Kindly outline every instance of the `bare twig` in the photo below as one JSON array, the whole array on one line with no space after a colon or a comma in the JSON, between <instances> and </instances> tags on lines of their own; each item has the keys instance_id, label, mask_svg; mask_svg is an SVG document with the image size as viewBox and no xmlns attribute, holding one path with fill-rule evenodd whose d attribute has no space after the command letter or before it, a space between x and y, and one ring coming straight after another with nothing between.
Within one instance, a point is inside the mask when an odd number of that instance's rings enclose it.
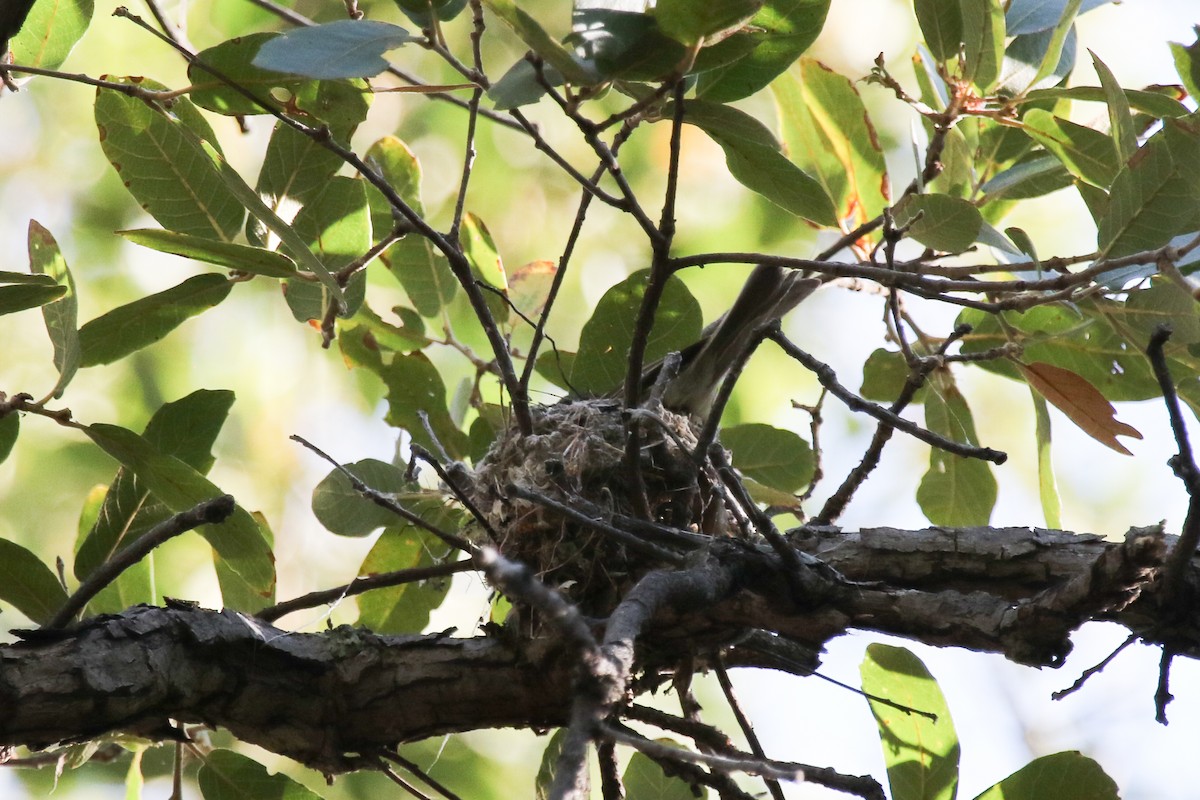
<instances>
[{"instance_id":1,"label":"bare twig","mask_svg":"<svg viewBox=\"0 0 1200 800\"><path fill-rule=\"evenodd\" d=\"M776 329L768 334L786 353L815 374L821 384L852 410L861 411L930 445L956 455L980 459L998 464L1005 463L1008 454L986 447L979 447L949 439L919 426L874 403L867 401L840 384L832 368L799 348L784 336L780 330Z\"/></svg>"},{"instance_id":2,"label":"bare twig","mask_svg":"<svg viewBox=\"0 0 1200 800\"><path fill-rule=\"evenodd\" d=\"M744 712L737 697L726 669L723 656L718 653L718 660L714 670L726 700L755 757L761 759L766 759L765 752L751 722ZM770 777L763 777L768 790L774 800L784 800L783 792L778 780Z\"/></svg>"},{"instance_id":3,"label":"bare twig","mask_svg":"<svg viewBox=\"0 0 1200 800\"><path fill-rule=\"evenodd\" d=\"M43 627L52 629L64 627L93 598L127 569L145 557L155 548L174 537L205 524L220 524L232 514L236 506L233 496L224 495L201 502L189 510L174 515L155 526L129 545L116 553L93 572Z\"/></svg>"},{"instance_id":4,"label":"bare twig","mask_svg":"<svg viewBox=\"0 0 1200 800\"><path fill-rule=\"evenodd\" d=\"M402 519L432 534L450 546L468 553L475 554L480 549L475 544L460 536L443 530L405 508L393 498L367 485L352 472L315 445L298 435L293 435L288 438L301 444L329 463L339 472L346 477L357 492L377 505L386 509Z\"/></svg>"},{"instance_id":5,"label":"bare twig","mask_svg":"<svg viewBox=\"0 0 1200 800\"><path fill-rule=\"evenodd\" d=\"M273 622L290 613L336 602L344 598L359 595L366 592L471 571L476 568L470 559L399 570L375 575L361 576L342 586L310 593L279 603L257 612L254 616L266 622Z\"/></svg>"},{"instance_id":6,"label":"bare twig","mask_svg":"<svg viewBox=\"0 0 1200 800\"><path fill-rule=\"evenodd\" d=\"M681 564L684 560L684 555L644 540L631 532L590 516L550 497L514 484L509 484L504 491L508 496L530 501L550 509L564 518L610 537L631 549L666 563L673 564Z\"/></svg>"},{"instance_id":7,"label":"bare twig","mask_svg":"<svg viewBox=\"0 0 1200 800\"><path fill-rule=\"evenodd\" d=\"M1189 497L1188 509L1180 534L1179 542L1169 558L1164 575L1165 588L1169 602L1179 596L1186 570L1200 543L1200 470L1197 466L1184 421L1173 379L1167 364L1164 348L1172 333L1171 326L1163 324L1157 327L1151 337L1146 351L1166 405L1172 431L1179 450L1168 462L1176 476L1181 480Z\"/></svg>"}]
</instances>

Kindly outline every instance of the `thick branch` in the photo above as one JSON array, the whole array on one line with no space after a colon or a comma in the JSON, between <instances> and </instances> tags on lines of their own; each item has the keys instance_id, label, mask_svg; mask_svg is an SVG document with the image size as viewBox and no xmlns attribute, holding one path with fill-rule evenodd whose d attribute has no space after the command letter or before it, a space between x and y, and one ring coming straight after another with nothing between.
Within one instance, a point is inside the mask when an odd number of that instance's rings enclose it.
<instances>
[{"instance_id":1,"label":"thick branch","mask_svg":"<svg viewBox=\"0 0 1200 800\"><path fill-rule=\"evenodd\" d=\"M120 615L100 617L65 629L22 633L24 641L0 649L0 744L41 746L122 731L168 739L168 719L221 726L242 739L330 773L357 768L365 757L395 744L453 732L494 727L557 727L569 720L579 653L550 628L533 642L492 634L464 640L441 636L387 637L345 627L319 634L287 633L246 615L177 606L166 608L136 607ZM1200 657L1200 609L1161 611L1157 567L1176 540L1153 529L1134 529L1125 543L1056 531L1004 528L902 530L881 528L854 532L800 530L789 535L798 550L818 558L856 584L800 608L788 586L781 557L769 548L723 539L701 560L679 574L679 580L694 580L706 569L715 571L711 586L688 588L717 603L660 603L652 596L626 598L624 612L609 619L605 648L634 671L667 669L694 658L710 664L724 647L729 667L763 660L740 645L765 631L813 648L852 628L878 630L918 641L999 653L1026 663L1061 664L1070 631L1090 618L1116 621L1147 642L1167 642L1175 655ZM1200 585L1200 569L1193 559L1185 580Z\"/></svg>"}]
</instances>

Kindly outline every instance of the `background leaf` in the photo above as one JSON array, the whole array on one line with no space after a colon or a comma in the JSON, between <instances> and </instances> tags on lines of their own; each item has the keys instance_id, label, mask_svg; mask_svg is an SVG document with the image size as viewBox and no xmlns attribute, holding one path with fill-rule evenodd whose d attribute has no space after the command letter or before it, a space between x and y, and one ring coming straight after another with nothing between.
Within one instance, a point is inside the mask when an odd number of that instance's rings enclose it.
<instances>
[{"instance_id":1,"label":"background leaf","mask_svg":"<svg viewBox=\"0 0 1200 800\"><path fill-rule=\"evenodd\" d=\"M94 0L58 0L58 2L34 2L25 23L20 32L11 42L14 63L50 69L56 69L62 65L71 51L90 25L94 10Z\"/></svg>"},{"instance_id":2,"label":"background leaf","mask_svg":"<svg viewBox=\"0 0 1200 800\"><path fill-rule=\"evenodd\" d=\"M377 633L394 635L421 633L429 623L430 613L441 606L451 587L451 577L442 577L375 590L359 596L359 624ZM433 535L406 523L386 528L364 560L359 572L361 577L397 570L414 568L441 563L452 555L448 546ZM464 518L461 513L427 497L411 505L409 509L444 530L457 528Z\"/></svg>"},{"instance_id":3,"label":"background leaf","mask_svg":"<svg viewBox=\"0 0 1200 800\"><path fill-rule=\"evenodd\" d=\"M361 495L353 486L350 480L340 470L334 469L314 488L312 507L315 516L330 532L345 536L364 536L381 527L398 523L396 515ZM370 487L384 493L395 493L412 486L404 479L404 471L394 465L375 459L366 459L343 466Z\"/></svg>"},{"instance_id":4,"label":"background leaf","mask_svg":"<svg viewBox=\"0 0 1200 800\"><path fill-rule=\"evenodd\" d=\"M979 236L983 222L982 216L976 207L966 200L939 194L906 196L895 208L895 222L901 226L911 224L908 235L919 242L936 250L954 253L966 250Z\"/></svg>"},{"instance_id":5,"label":"background leaf","mask_svg":"<svg viewBox=\"0 0 1200 800\"><path fill-rule=\"evenodd\" d=\"M280 253L256 247L212 240L206 238L155 229L117 231L131 242L154 250L192 259L243 272L285 279L296 275L296 268L293 260Z\"/></svg>"}]
</instances>

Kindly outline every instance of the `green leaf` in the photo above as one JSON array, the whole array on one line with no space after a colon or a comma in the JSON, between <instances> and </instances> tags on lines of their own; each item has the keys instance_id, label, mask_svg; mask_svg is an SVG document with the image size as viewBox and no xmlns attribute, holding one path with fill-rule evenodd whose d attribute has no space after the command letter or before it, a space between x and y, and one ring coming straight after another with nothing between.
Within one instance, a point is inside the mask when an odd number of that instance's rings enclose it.
<instances>
[{"instance_id":1,"label":"green leaf","mask_svg":"<svg viewBox=\"0 0 1200 800\"><path fill-rule=\"evenodd\" d=\"M982 793L975 800L1119 800L1120 794L1117 785L1103 770L1098 763L1076 751L1065 751L1036 759Z\"/></svg>"},{"instance_id":2,"label":"green leaf","mask_svg":"<svg viewBox=\"0 0 1200 800\"><path fill-rule=\"evenodd\" d=\"M9 603L34 622L40 624L47 622L67 600L67 594L52 571L27 549L11 541L0 539L0 599Z\"/></svg>"},{"instance_id":3,"label":"green leaf","mask_svg":"<svg viewBox=\"0 0 1200 800\"><path fill-rule=\"evenodd\" d=\"M962 527L988 524L997 496L997 485L988 463L982 460L950 454L936 447L931 447L929 468L918 486L916 498L924 514L933 524L951 527ZM930 376L925 404L926 424L931 431L954 441L978 445L973 419L966 401L948 376L936 373Z\"/></svg>"},{"instance_id":4,"label":"green leaf","mask_svg":"<svg viewBox=\"0 0 1200 800\"><path fill-rule=\"evenodd\" d=\"M14 63L48 69L56 69L62 65L71 51L86 31L91 21L94 10L94 0L58 0L58 2L35 2L20 32L11 42Z\"/></svg>"},{"instance_id":5,"label":"green leaf","mask_svg":"<svg viewBox=\"0 0 1200 800\"><path fill-rule=\"evenodd\" d=\"M743 29L722 42L702 52L751 48L749 54L723 66L701 73L697 87L697 96L711 102L726 103L747 97L765 87L790 66L810 47L823 28L829 7L829 0L766 0L761 8Z\"/></svg>"},{"instance_id":6,"label":"green leaf","mask_svg":"<svg viewBox=\"0 0 1200 800\"><path fill-rule=\"evenodd\" d=\"M815 462L811 446L794 432L759 423L752 423L723 428L720 435L722 444L731 451L734 466L749 477L768 487L786 492L795 492L809 484L814 476Z\"/></svg>"},{"instance_id":7,"label":"green leaf","mask_svg":"<svg viewBox=\"0 0 1200 800\"><path fill-rule=\"evenodd\" d=\"M396 515L365 497L354 488L349 478L337 469L333 469L314 489L312 503L313 514L329 531L338 535L357 537L366 536L381 527L397 524ZM403 470L391 464L374 459L366 459L343 466L370 488L392 495L412 485L405 479Z\"/></svg>"},{"instance_id":8,"label":"green leaf","mask_svg":"<svg viewBox=\"0 0 1200 800\"><path fill-rule=\"evenodd\" d=\"M211 136L211 130L191 131L183 121L196 114L194 106L185 99L178 99L170 112L139 99L115 91L99 90L95 105L95 117L102 149L126 187L143 208L165 228L182 233L230 242L240 229L245 215L245 205L229 190L199 139ZM151 88L145 80L108 78Z\"/></svg>"},{"instance_id":9,"label":"green leaf","mask_svg":"<svg viewBox=\"0 0 1200 800\"><path fill-rule=\"evenodd\" d=\"M0 315L13 313L46 305L64 297L68 291L67 287L59 284L31 283L0 287Z\"/></svg>"},{"instance_id":10,"label":"green leaf","mask_svg":"<svg viewBox=\"0 0 1200 800\"><path fill-rule=\"evenodd\" d=\"M634 332L634 326L644 294L648 271L642 269L609 289L598 302L592 315L581 331L579 350L572 362L570 385L583 396L600 396L623 384L628 363L628 355ZM667 281L658 309L654 326L647 341L645 358L647 363L683 348L699 338L701 330L701 312L698 304L681 280L671 276Z\"/></svg>"},{"instance_id":11,"label":"green leaf","mask_svg":"<svg viewBox=\"0 0 1200 800\"><path fill-rule=\"evenodd\" d=\"M505 73L488 88L487 95L497 111L506 111L535 103L547 94L545 82L552 86L562 85L563 81L562 76L551 66L543 65L542 74L528 61L523 58L514 63Z\"/></svg>"},{"instance_id":12,"label":"green leaf","mask_svg":"<svg viewBox=\"0 0 1200 800\"><path fill-rule=\"evenodd\" d=\"M596 77L580 63L571 52L549 35L529 13L518 7L516 0L484 0L484 6L497 16L519 36L531 50L555 68L569 83L577 85L589 85Z\"/></svg>"},{"instance_id":13,"label":"green leaf","mask_svg":"<svg viewBox=\"0 0 1200 800\"><path fill-rule=\"evenodd\" d=\"M837 217L850 229L879 215L888 201L890 192L886 166L878 137L860 96L851 81L812 59L802 58L797 65L780 76L772 85L778 108L781 126L789 157L820 182L834 203Z\"/></svg>"},{"instance_id":14,"label":"green leaf","mask_svg":"<svg viewBox=\"0 0 1200 800\"><path fill-rule=\"evenodd\" d=\"M911 370L901 352L877 348L868 358L863 367L863 380L860 393L864 398L877 402L890 403L896 400L909 379ZM917 404L923 402L926 390L922 388L917 392L912 403Z\"/></svg>"},{"instance_id":15,"label":"green leaf","mask_svg":"<svg viewBox=\"0 0 1200 800\"><path fill-rule=\"evenodd\" d=\"M81 366L86 367L110 363L160 340L186 320L218 304L227 297L232 287L231 281L220 275L207 274L193 277L172 288L119 307L85 324L79 331L81 351Z\"/></svg>"},{"instance_id":16,"label":"green leaf","mask_svg":"<svg viewBox=\"0 0 1200 800\"><path fill-rule=\"evenodd\" d=\"M293 226L283 221L240 176L208 142L194 139L216 166L220 180L255 218L280 238L281 245L296 262L311 272L339 304L347 304L343 291L332 274L311 249L309 245ZM195 138L189 131L188 136Z\"/></svg>"},{"instance_id":17,"label":"green leaf","mask_svg":"<svg viewBox=\"0 0 1200 800\"><path fill-rule=\"evenodd\" d=\"M1081 0L1067 0L1063 6L1061 15L1047 36L1038 35L1039 39L1044 38L1045 44L1041 59L1034 75L1022 89L1026 89L1036 86L1045 79L1053 75L1057 79L1061 79L1059 72L1068 39L1071 35L1074 23L1081 5ZM1063 66L1068 72L1073 66L1073 57L1070 63Z\"/></svg>"},{"instance_id":18,"label":"green leaf","mask_svg":"<svg viewBox=\"0 0 1200 800\"><path fill-rule=\"evenodd\" d=\"M1078 35L1074 26L1068 26L1060 46L1056 41L1056 33L1053 29L1017 36L1008 44L1004 56L1000 81L995 91L1004 95L1014 95L1015 102L1021 102L1021 95L1025 92L1027 97L1044 90L1056 91L1054 87L1070 75L1075 66L1078 46ZM1056 62L1051 61L1055 46L1059 48ZM1043 71L1048 68L1049 73L1039 78Z\"/></svg>"},{"instance_id":19,"label":"green leaf","mask_svg":"<svg viewBox=\"0 0 1200 800\"><path fill-rule=\"evenodd\" d=\"M439 257L428 240L416 234L408 234L385 252L382 261L399 281L416 310L424 317L434 317L453 299L458 285L444 259ZM379 140L367 151L367 160L376 166L404 201L419 214L425 214L420 195L421 165L412 150L400 139L389 136ZM376 226L383 231L389 229L392 218L390 205L375 188L371 187L368 191Z\"/></svg>"},{"instance_id":20,"label":"green leaf","mask_svg":"<svg viewBox=\"0 0 1200 800\"><path fill-rule=\"evenodd\" d=\"M1039 496L1047 528L1061 529L1061 506L1053 468L1051 448L1052 437L1051 422L1047 402L1044 397L1031 387L1031 393L1036 419L1035 438L1037 452Z\"/></svg>"},{"instance_id":21,"label":"green leaf","mask_svg":"<svg viewBox=\"0 0 1200 800\"><path fill-rule=\"evenodd\" d=\"M912 225L907 234L919 242L937 250L948 252L961 252L967 249L979 236L983 220L981 214L973 204L960 198L937 194L907 196L895 207L895 219L898 225Z\"/></svg>"},{"instance_id":22,"label":"green leaf","mask_svg":"<svg viewBox=\"0 0 1200 800\"><path fill-rule=\"evenodd\" d=\"M328 274L338 271L355 261L370 249L372 235L370 216L364 182L345 176L334 176L297 214L292 224L295 233L317 257ZM346 307L338 313L342 316L351 316L362 302L365 283L361 277L358 282L348 284L341 294ZM332 300L328 291L330 283L322 280L318 287L323 290L322 309ZM339 296L335 292L332 299Z\"/></svg>"},{"instance_id":23,"label":"green leaf","mask_svg":"<svg viewBox=\"0 0 1200 800\"><path fill-rule=\"evenodd\" d=\"M132 431L109 424L94 424L83 428L84 433L106 452L135 474L152 493L175 513L190 509L202 501L221 496L223 492L187 463L173 456L165 455ZM221 524L201 526L198 530L233 570L264 597L269 597L275 589L274 557L262 530L248 512L237 505L232 516Z\"/></svg>"},{"instance_id":24,"label":"green leaf","mask_svg":"<svg viewBox=\"0 0 1200 800\"><path fill-rule=\"evenodd\" d=\"M949 62L957 58L963 39L963 13L958 0L914 0L914 9L920 29L931 54L940 62Z\"/></svg>"},{"instance_id":25,"label":"green leaf","mask_svg":"<svg viewBox=\"0 0 1200 800\"><path fill-rule=\"evenodd\" d=\"M1121 311L1121 303L1083 303L1076 306L1045 306L1022 314L1005 313L1003 331L994 316L971 311L961 314L958 321L974 325L974 331L963 344L963 353L970 353L1000 346L1011 339L1021 345L1024 360L1048 363L1068 369L1084 377L1110 401L1142 400L1160 396L1157 383L1140 346L1127 340L1115 331L1108 320ZM1025 382L1011 361L998 359L978 363L979 368Z\"/></svg>"},{"instance_id":26,"label":"green leaf","mask_svg":"<svg viewBox=\"0 0 1200 800\"><path fill-rule=\"evenodd\" d=\"M755 15L763 4L760 0L714 0L699 4L686 0L659 0L654 9L654 16L662 32L688 46L702 42L708 36L739 27Z\"/></svg>"},{"instance_id":27,"label":"green leaf","mask_svg":"<svg viewBox=\"0 0 1200 800\"><path fill-rule=\"evenodd\" d=\"M198 784L204 800L320 800L319 796L282 773L269 774L265 767L252 759L229 750L214 750L203 757L203 763L197 777Z\"/></svg>"},{"instance_id":28,"label":"green leaf","mask_svg":"<svg viewBox=\"0 0 1200 800\"><path fill-rule=\"evenodd\" d=\"M344 19L306 27L296 28L263 42L252 65L265 70L301 75L322 80L371 77L384 71L389 65L382 55L411 41L418 41L403 28L382 21Z\"/></svg>"},{"instance_id":29,"label":"green leaf","mask_svg":"<svg viewBox=\"0 0 1200 800\"><path fill-rule=\"evenodd\" d=\"M251 63L264 43L281 35L273 32L260 32L237 37L201 51L195 56L202 65L189 63L187 75L193 89L188 96L191 101L201 107L224 115L252 115L268 113L269 107L282 112L288 110L288 102L294 98L303 84L307 83L315 87L315 81L279 71L264 69ZM250 99L203 67L209 66L255 96L259 102Z\"/></svg>"},{"instance_id":30,"label":"green leaf","mask_svg":"<svg viewBox=\"0 0 1200 800\"><path fill-rule=\"evenodd\" d=\"M372 347L392 352L409 353L422 349L432 341L425 335L421 318L414 311L400 307L393 310L400 318L402 324L398 326L386 321L364 304L359 309L353 318L343 325L343 333L360 326L366 329L362 332L362 341Z\"/></svg>"},{"instance_id":31,"label":"green leaf","mask_svg":"<svg viewBox=\"0 0 1200 800\"><path fill-rule=\"evenodd\" d=\"M358 623L376 633L392 635L421 633L429 623L430 613L441 606L451 588L451 577L443 577L374 590L359 596L358 603L360 611ZM452 555L447 545L431 534L412 525L406 524L386 528L364 560L359 572L360 577L375 575L397 570L429 566L443 562ZM427 499L411 504L410 509L428 521L444 530L457 528L463 518L460 511L447 507L442 501Z\"/></svg>"},{"instance_id":32,"label":"green leaf","mask_svg":"<svg viewBox=\"0 0 1200 800\"><path fill-rule=\"evenodd\" d=\"M1125 163L1137 149L1138 144L1129 102L1124 91L1111 71L1095 53L1089 50L1094 67L1098 75L1105 95L1113 141L1115 146L1120 163Z\"/></svg>"},{"instance_id":33,"label":"green leaf","mask_svg":"<svg viewBox=\"0 0 1200 800\"><path fill-rule=\"evenodd\" d=\"M10 454L19 434L20 422L19 413L11 412L0 418L0 463L4 462Z\"/></svg>"},{"instance_id":34,"label":"green leaf","mask_svg":"<svg viewBox=\"0 0 1200 800\"><path fill-rule=\"evenodd\" d=\"M463 252L477 277L490 286L504 292L508 290L508 280L502 260L489 230L484 222L469 211L463 217L461 238Z\"/></svg>"},{"instance_id":35,"label":"green leaf","mask_svg":"<svg viewBox=\"0 0 1200 800\"><path fill-rule=\"evenodd\" d=\"M283 254L257 247L218 241L206 238L156 229L135 229L116 232L131 242L157 251L205 262L241 272L285 279L297 275L294 261Z\"/></svg>"},{"instance_id":36,"label":"green leaf","mask_svg":"<svg viewBox=\"0 0 1200 800\"><path fill-rule=\"evenodd\" d=\"M818 224L834 227L839 223L833 202L821 184L792 163L781 151L778 141L762 123L744 112L730 107L704 101L692 101L687 104L685 121L704 130L724 151L727 165L732 175L746 187L760 194L791 213Z\"/></svg>"},{"instance_id":37,"label":"green leaf","mask_svg":"<svg viewBox=\"0 0 1200 800\"><path fill-rule=\"evenodd\" d=\"M639 9L630 11L604 3L575 3L572 13L572 33L564 42L573 47L577 55L595 75L595 79L620 79L624 81L655 81L674 72L687 61L687 48L660 30L656 17Z\"/></svg>"},{"instance_id":38,"label":"green leaf","mask_svg":"<svg viewBox=\"0 0 1200 800\"><path fill-rule=\"evenodd\" d=\"M1112 184L1120 165L1112 138L1091 128L1057 117L1041 109L1030 109L1023 119L1025 132L1057 157L1072 174L1096 186L1107 187Z\"/></svg>"},{"instance_id":39,"label":"green leaf","mask_svg":"<svg viewBox=\"0 0 1200 800\"><path fill-rule=\"evenodd\" d=\"M1187 107L1173 97L1151 91L1123 89L1127 101L1132 109L1159 118L1172 118L1185 116L1189 113ZM1070 99L1091 102L1108 103L1108 97L1103 87L1089 86L1076 86L1074 87L1041 89L1029 92L1024 98L1025 102L1040 102L1050 99Z\"/></svg>"},{"instance_id":40,"label":"green leaf","mask_svg":"<svg viewBox=\"0 0 1200 800\"><path fill-rule=\"evenodd\" d=\"M1057 157L1038 152L1023 157L1012 166L1002 171L979 187L988 202L998 199L1006 200L1042 196L1056 190L1072 185L1072 177Z\"/></svg>"},{"instance_id":41,"label":"green leaf","mask_svg":"<svg viewBox=\"0 0 1200 800\"><path fill-rule=\"evenodd\" d=\"M1005 32L1004 11L1000 0L959 0L962 18L962 27L965 56L965 77L971 79L980 90L986 92L992 87L998 77L1004 52Z\"/></svg>"},{"instance_id":42,"label":"green leaf","mask_svg":"<svg viewBox=\"0 0 1200 800\"><path fill-rule=\"evenodd\" d=\"M41 307L47 331L54 349L53 362L59 373L59 378L50 393L55 398L60 397L80 365L81 354L78 327L78 302L73 278L52 233L31 218L28 229L28 245L31 273L52 277L58 286L65 287L66 293L56 300Z\"/></svg>"},{"instance_id":43,"label":"green leaf","mask_svg":"<svg viewBox=\"0 0 1200 800\"><path fill-rule=\"evenodd\" d=\"M1165 245L1175 235L1191 229L1200 214L1200 198L1195 190L1195 164L1200 153L1200 134L1183 120L1164 120L1164 129L1150 139L1118 173L1112 184L1107 212L1099 222L1097 236L1102 256L1113 258Z\"/></svg>"},{"instance_id":44,"label":"green leaf","mask_svg":"<svg viewBox=\"0 0 1200 800\"><path fill-rule=\"evenodd\" d=\"M634 752L621 778L625 790L627 800L696 800L691 785L677 776L667 776L656 762L640 752ZM675 742L668 739L660 739L659 743L678 746Z\"/></svg>"},{"instance_id":45,"label":"green leaf","mask_svg":"<svg viewBox=\"0 0 1200 800\"><path fill-rule=\"evenodd\" d=\"M73 568L75 576L82 582L115 553L170 516L172 511L150 495L150 488L128 468L122 465L105 493L92 521L81 533ZM207 474L213 463L211 449L234 400L233 392L225 390L198 390L180 399L161 405L148 422L142 436L146 443L163 455L176 458L202 474ZM124 592L129 595L133 591L127 587ZM148 583L150 575L142 576Z\"/></svg>"},{"instance_id":46,"label":"green leaf","mask_svg":"<svg viewBox=\"0 0 1200 800\"><path fill-rule=\"evenodd\" d=\"M876 643L868 645L861 669L863 693L883 697L912 712L867 699L878 726L888 777L892 800L953 800L957 791L960 747L946 702L936 682L921 661L909 651L903 648ZM913 711L936 715L934 721Z\"/></svg>"},{"instance_id":47,"label":"green leaf","mask_svg":"<svg viewBox=\"0 0 1200 800\"><path fill-rule=\"evenodd\" d=\"M434 20L447 21L452 19L460 13L466 6L468 0L395 0L402 12L423 29L430 26Z\"/></svg>"},{"instance_id":48,"label":"green leaf","mask_svg":"<svg viewBox=\"0 0 1200 800\"><path fill-rule=\"evenodd\" d=\"M555 731L548 741L542 755L535 783L535 800L549 800L549 795L554 779L554 769L566 739L567 729L563 727Z\"/></svg>"},{"instance_id":49,"label":"green leaf","mask_svg":"<svg viewBox=\"0 0 1200 800\"><path fill-rule=\"evenodd\" d=\"M1172 42L1170 46L1176 70L1189 96L1193 98L1200 97L1200 25L1193 27L1198 40L1188 45Z\"/></svg>"},{"instance_id":50,"label":"green leaf","mask_svg":"<svg viewBox=\"0 0 1200 800\"><path fill-rule=\"evenodd\" d=\"M277 122L266 150L256 185L256 192L270 211L278 214L286 205L295 204L304 205L323 189L344 163L338 155L309 137L281 122ZM367 115L370 105L365 81L321 81L312 91L310 83L302 84L292 101L297 108L328 125L334 140L347 146L351 136ZM269 229L252 214L247 225L247 236L253 245L266 245ZM380 228L387 231L391 226L390 218Z\"/></svg>"}]
</instances>

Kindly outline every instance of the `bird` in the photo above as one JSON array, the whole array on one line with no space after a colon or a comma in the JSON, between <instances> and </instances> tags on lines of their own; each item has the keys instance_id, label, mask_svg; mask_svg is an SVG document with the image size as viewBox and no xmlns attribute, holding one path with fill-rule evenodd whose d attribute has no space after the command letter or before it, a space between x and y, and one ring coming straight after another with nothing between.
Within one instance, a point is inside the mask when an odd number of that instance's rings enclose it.
<instances>
[{"instance_id":1,"label":"bird","mask_svg":"<svg viewBox=\"0 0 1200 800\"><path fill-rule=\"evenodd\" d=\"M728 311L705 329L701 339L681 353L681 365L677 374L666 386L662 395L663 408L698 418L707 417L721 385L729 371L746 357L758 341L765 328L780 319L808 296L820 285L820 281L801 271L761 263L755 267ZM662 364L657 364L647 371L645 386L653 382Z\"/></svg>"}]
</instances>

